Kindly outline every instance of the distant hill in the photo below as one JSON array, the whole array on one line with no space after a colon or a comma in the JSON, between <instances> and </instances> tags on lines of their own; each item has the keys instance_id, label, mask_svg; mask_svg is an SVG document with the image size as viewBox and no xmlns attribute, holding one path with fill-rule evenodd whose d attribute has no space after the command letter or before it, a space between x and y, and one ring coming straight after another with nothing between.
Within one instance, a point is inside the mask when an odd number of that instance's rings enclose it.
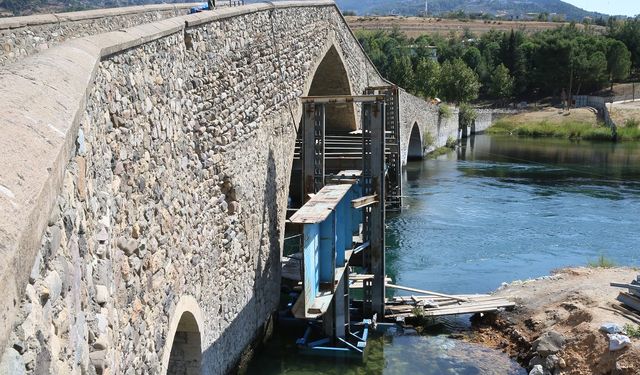
<instances>
[{"instance_id":1,"label":"distant hill","mask_svg":"<svg viewBox=\"0 0 640 375\"><path fill-rule=\"evenodd\" d=\"M595 18L605 15L584 10L559 0L429 0L429 15L437 15L462 10L466 13L487 13L493 15L501 14L509 16L520 17L527 13L555 13L565 15L567 19L579 21L588 16ZM125 6L159 3L197 2L199 0L0 0L0 13L7 13L17 15L24 15L39 13L67 11ZM424 0L335 0L342 11L354 11L359 15L384 15L395 14L408 16L421 14L424 10L425 4ZM266 0L245 0L246 3L257 2Z\"/></svg>"},{"instance_id":2,"label":"distant hill","mask_svg":"<svg viewBox=\"0 0 640 375\"><path fill-rule=\"evenodd\" d=\"M586 17L591 17L595 18L606 15L587 11L560 0L428 0L429 15L437 15L461 10L467 13L485 13L493 15L503 15L519 17L528 13L554 13L564 15L566 19L580 21ZM417 15L424 12L425 0L335 0L341 10L345 11L349 10L354 11L359 15L371 15L375 14L382 15L394 14L401 15Z\"/></svg>"},{"instance_id":3,"label":"distant hill","mask_svg":"<svg viewBox=\"0 0 640 375\"><path fill-rule=\"evenodd\" d=\"M192 2L197 2L200 0L0 0L0 14L5 15L27 15L39 13L64 12L90 9L107 8L151 4L171 3Z\"/></svg>"}]
</instances>

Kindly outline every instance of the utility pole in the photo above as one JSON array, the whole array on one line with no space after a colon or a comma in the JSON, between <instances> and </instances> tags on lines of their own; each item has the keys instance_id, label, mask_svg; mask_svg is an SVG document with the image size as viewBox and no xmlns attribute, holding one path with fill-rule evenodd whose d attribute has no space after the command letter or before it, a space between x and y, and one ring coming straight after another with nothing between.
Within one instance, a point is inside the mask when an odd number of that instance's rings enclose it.
<instances>
[{"instance_id":1,"label":"utility pole","mask_svg":"<svg viewBox=\"0 0 640 375\"><path fill-rule=\"evenodd\" d=\"M428 17L428 0L425 0L425 7L424 14L425 18Z\"/></svg>"}]
</instances>

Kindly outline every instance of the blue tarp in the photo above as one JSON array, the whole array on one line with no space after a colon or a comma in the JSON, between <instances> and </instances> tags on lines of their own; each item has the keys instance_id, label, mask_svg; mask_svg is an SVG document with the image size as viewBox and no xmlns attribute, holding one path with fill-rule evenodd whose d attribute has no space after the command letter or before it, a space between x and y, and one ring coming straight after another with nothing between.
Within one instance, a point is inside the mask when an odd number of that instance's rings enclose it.
<instances>
[{"instance_id":1,"label":"blue tarp","mask_svg":"<svg viewBox=\"0 0 640 375\"><path fill-rule=\"evenodd\" d=\"M202 3L204 4L194 7L191 8L189 13L191 14L196 13L202 12L202 11L210 9L208 3Z\"/></svg>"}]
</instances>

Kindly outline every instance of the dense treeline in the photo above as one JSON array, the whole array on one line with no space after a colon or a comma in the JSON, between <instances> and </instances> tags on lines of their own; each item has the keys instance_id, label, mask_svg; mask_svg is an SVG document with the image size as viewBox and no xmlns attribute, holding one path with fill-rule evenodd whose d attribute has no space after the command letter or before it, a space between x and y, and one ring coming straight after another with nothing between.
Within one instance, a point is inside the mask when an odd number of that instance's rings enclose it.
<instances>
[{"instance_id":1,"label":"dense treeline","mask_svg":"<svg viewBox=\"0 0 640 375\"><path fill-rule=\"evenodd\" d=\"M452 35L448 37L423 35L415 39L408 38L397 30L391 32L375 31L362 31L357 33L358 39L382 74L393 82L419 95L427 97L437 97L454 102L467 102L480 97L501 100L550 96L560 96L563 90L574 95L588 93L602 89L613 82L623 81L640 68L640 18L610 22L607 33L603 35L589 29L580 30L573 24L529 35L519 31L503 32L493 30L477 38L466 31L463 35ZM437 61L431 58L434 46L437 50Z\"/></svg>"}]
</instances>

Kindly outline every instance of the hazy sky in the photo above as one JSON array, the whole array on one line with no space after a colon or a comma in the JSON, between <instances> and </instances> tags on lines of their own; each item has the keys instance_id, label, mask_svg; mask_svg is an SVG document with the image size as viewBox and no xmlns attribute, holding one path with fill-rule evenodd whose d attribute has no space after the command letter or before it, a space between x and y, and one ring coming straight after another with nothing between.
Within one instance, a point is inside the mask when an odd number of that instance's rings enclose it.
<instances>
[{"instance_id":1,"label":"hazy sky","mask_svg":"<svg viewBox=\"0 0 640 375\"><path fill-rule=\"evenodd\" d=\"M564 1L572 4L589 11L595 11L607 14L622 15L634 16L635 15L640 14L640 0L564 0Z\"/></svg>"}]
</instances>

